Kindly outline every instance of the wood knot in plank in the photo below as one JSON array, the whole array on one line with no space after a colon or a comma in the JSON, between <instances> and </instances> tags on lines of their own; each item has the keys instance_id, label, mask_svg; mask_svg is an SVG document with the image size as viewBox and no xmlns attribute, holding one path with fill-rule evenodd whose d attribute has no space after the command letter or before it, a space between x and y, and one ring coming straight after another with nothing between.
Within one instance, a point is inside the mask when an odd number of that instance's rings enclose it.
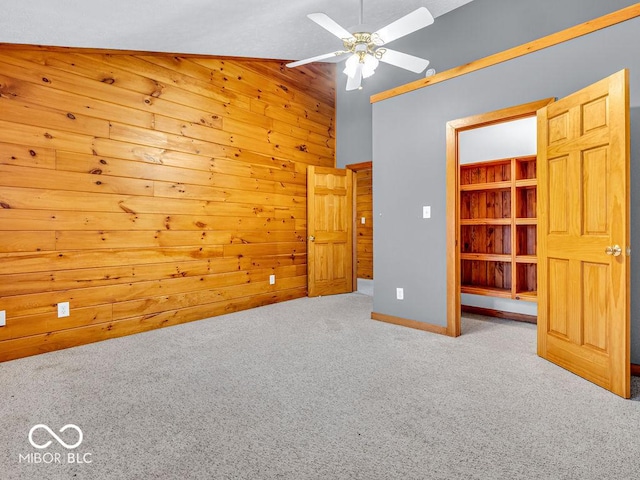
<instances>
[{"instance_id":1,"label":"wood knot in plank","mask_svg":"<svg viewBox=\"0 0 640 480\"><path fill-rule=\"evenodd\" d=\"M52 139L54 138L51 134L47 132L47 133L44 134L44 137L48 139Z\"/></svg>"},{"instance_id":2,"label":"wood knot in plank","mask_svg":"<svg viewBox=\"0 0 640 480\"><path fill-rule=\"evenodd\" d=\"M297 149L303 152L307 152L308 150L308 149L307 145L303 144L298 146L297 145Z\"/></svg>"},{"instance_id":3,"label":"wood knot in plank","mask_svg":"<svg viewBox=\"0 0 640 480\"><path fill-rule=\"evenodd\" d=\"M0 207L2 207L4 209L11 209L11 206L9 204L2 202L0 202Z\"/></svg>"},{"instance_id":4,"label":"wood knot in plank","mask_svg":"<svg viewBox=\"0 0 640 480\"><path fill-rule=\"evenodd\" d=\"M288 87L287 87L284 85L279 85L279 86L283 91L287 92L289 91Z\"/></svg>"},{"instance_id":5,"label":"wood knot in plank","mask_svg":"<svg viewBox=\"0 0 640 480\"><path fill-rule=\"evenodd\" d=\"M147 161L152 162L158 164L164 164L163 160L159 158L157 158L152 155L148 153L144 153L143 156L143 158Z\"/></svg>"},{"instance_id":6,"label":"wood knot in plank","mask_svg":"<svg viewBox=\"0 0 640 480\"><path fill-rule=\"evenodd\" d=\"M49 79L45 77L43 77L42 80L45 83L51 83Z\"/></svg>"},{"instance_id":7,"label":"wood knot in plank","mask_svg":"<svg viewBox=\"0 0 640 480\"><path fill-rule=\"evenodd\" d=\"M77 118L71 113L67 113L66 117L67 116L70 119L74 120Z\"/></svg>"},{"instance_id":8,"label":"wood knot in plank","mask_svg":"<svg viewBox=\"0 0 640 480\"><path fill-rule=\"evenodd\" d=\"M94 169L93 169L88 173L93 174L99 175L103 173L102 169L96 168Z\"/></svg>"},{"instance_id":9,"label":"wood knot in plank","mask_svg":"<svg viewBox=\"0 0 640 480\"><path fill-rule=\"evenodd\" d=\"M102 79L101 82L108 84L110 84L110 85L115 83L115 79L111 77L106 77Z\"/></svg>"}]
</instances>

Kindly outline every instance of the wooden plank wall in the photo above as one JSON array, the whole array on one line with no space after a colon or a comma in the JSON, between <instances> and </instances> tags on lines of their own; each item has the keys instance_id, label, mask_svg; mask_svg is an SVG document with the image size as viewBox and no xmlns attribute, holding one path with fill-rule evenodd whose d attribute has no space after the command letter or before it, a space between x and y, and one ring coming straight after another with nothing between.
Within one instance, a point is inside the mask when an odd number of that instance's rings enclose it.
<instances>
[{"instance_id":1,"label":"wooden plank wall","mask_svg":"<svg viewBox=\"0 0 640 480\"><path fill-rule=\"evenodd\" d=\"M372 190L372 169L357 170L356 185L357 185L356 204L357 234L357 278L368 279L373 279L373 213ZM363 216L365 219L365 224L360 223Z\"/></svg>"},{"instance_id":2,"label":"wooden plank wall","mask_svg":"<svg viewBox=\"0 0 640 480\"><path fill-rule=\"evenodd\" d=\"M0 328L0 361L139 332L300 297L306 296L306 165L334 166L335 85L333 64L286 70L283 62L2 45L0 49L0 310L6 310L7 325ZM70 302L70 317L57 318L57 303ZM276 285L269 285L269 274L276 274Z\"/></svg>"}]
</instances>

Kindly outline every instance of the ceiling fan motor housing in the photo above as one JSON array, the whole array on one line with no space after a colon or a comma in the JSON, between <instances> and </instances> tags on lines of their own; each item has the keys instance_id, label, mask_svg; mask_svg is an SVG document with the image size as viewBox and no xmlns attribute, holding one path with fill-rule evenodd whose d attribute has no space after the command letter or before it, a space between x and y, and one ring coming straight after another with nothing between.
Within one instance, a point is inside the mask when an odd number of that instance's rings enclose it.
<instances>
[{"instance_id":1,"label":"ceiling fan motor housing","mask_svg":"<svg viewBox=\"0 0 640 480\"><path fill-rule=\"evenodd\" d=\"M343 39L343 45L348 52L355 53L359 53L361 52L375 56L376 48L384 43L378 35L365 32L355 32L352 37Z\"/></svg>"}]
</instances>

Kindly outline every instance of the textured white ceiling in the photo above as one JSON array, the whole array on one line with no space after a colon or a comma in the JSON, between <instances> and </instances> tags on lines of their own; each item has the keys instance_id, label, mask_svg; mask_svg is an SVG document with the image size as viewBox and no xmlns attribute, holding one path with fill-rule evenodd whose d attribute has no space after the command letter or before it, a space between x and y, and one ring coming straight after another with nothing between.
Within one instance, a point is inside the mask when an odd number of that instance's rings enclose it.
<instances>
[{"instance_id":1,"label":"textured white ceiling","mask_svg":"<svg viewBox=\"0 0 640 480\"><path fill-rule=\"evenodd\" d=\"M13 43L200 54L285 59L301 59L338 49L342 46L337 39L307 18L306 13L324 12L350 31L359 24L360 0L63 0L2 0L2 14L0 18L0 43ZM472 0L364 0L364 24L375 30L421 6L426 6L435 18Z\"/></svg>"}]
</instances>

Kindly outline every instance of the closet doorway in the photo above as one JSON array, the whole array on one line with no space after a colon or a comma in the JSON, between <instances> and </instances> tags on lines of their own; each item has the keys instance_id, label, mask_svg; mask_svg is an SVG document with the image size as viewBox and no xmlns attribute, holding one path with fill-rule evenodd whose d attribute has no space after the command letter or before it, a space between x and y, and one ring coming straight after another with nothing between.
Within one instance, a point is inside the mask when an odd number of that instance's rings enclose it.
<instances>
[{"instance_id":1,"label":"closet doorway","mask_svg":"<svg viewBox=\"0 0 640 480\"><path fill-rule=\"evenodd\" d=\"M629 71L623 70L556 101L550 99L447 123L447 275L448 335L460 335L461 292L471 290L485 295L498 294L518 298L520 285L525 284L534 266L537 279L538 321L537 351L539 356L625 398L630 397L630 197ZM485 167L479 166L476 172L465 172L459 160L459 135L464 131L535 115L537 119L537 165L535 221L537 259L529 258L527 234L521 238L513 230L520 226L533 226L529 196L520 194L533 186L530 167L522 168L517 159L510 160L510 172L504 160ZM495 242L499 242L504 251L496 252ZM535 293L525 288L523 293L530 297ZM462 232L463 227L470 227L472 234ZM482 240L474 244L474 234ZM512 229L505 236L504 227Z\"/></svg>"},{"instance_id":2,"label":"closet doorway","mask_svg":"<svg viewBox=\"0 0 640 480\"><path fill-rule=\"evenodd\" d=\"M354 288L359 292L373 297L374 284L373 253L373 186L373 166L372 161L347 165L346 168L354 172L354 223Z\"/></svg>"},{"instance_id":3,"label":"closet doorway","mask_svg":"<svg viewBox=\"0 0 640 480\"><path fill-rule=\"evenodd\" d=\"M447 167L448 223L449 245L455 244L455 249L449 249L448 263L448 291L454 293L455 299L449 299L449 318L455 318L455 331L460 335L460 311L464 311L503 318L535 322L537 314L536 301L537 264L536 249L537 216L536 212L537 190L536 160L537 144L536 112L554 100L545 99L540 101L449 122L447 126Z\"/></svg>"}]
</instances>

